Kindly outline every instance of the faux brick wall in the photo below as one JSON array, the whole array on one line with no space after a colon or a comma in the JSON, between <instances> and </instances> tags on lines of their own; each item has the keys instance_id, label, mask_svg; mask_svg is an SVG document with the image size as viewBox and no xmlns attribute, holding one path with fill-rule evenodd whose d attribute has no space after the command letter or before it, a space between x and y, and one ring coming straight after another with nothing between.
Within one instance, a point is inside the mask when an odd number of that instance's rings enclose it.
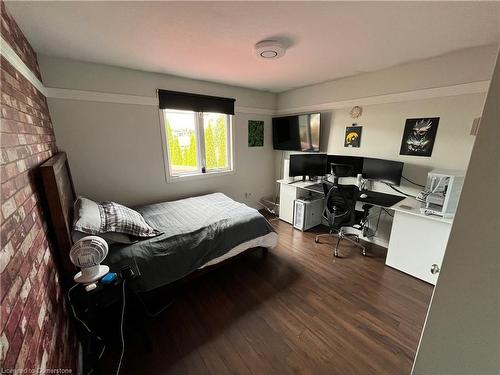
<instances>
[{"instance_id":1,"label":"faux brick wall","mask_svg":"<svg viewBox=\"0 0 500 375\"><path fill-rule=\"evenodd\" d=\"M1 61L1 208L0 216L1 220L0 295L1 300L0 321L0 367L6 369L26 369L61 368L70 369L76 374L77 348L67 307L59 286L56 269L51 254L51 246L47 231L47 226L40 202L40 185L37 179L36 168L55 153L57 149L46 98L2 56ZM40 77L36 55L14 20L6 10L4 3L0 1L1 11L1 35L35 74Z\"/></svg>"},{"instance_id":2,"label":"faux brick wall","mask_svg":"<svg viewBox=\"0 0 500 375\"><path fill-rule=\"evenodd\" d=\"M32 72L41 80L41 76L37 60L36 54L28 41L11 15L6 10L4 2L0 0L0 11L2 15L1 20L1 34L3 38L23 61Z\"/></svg>"}]
</instances>

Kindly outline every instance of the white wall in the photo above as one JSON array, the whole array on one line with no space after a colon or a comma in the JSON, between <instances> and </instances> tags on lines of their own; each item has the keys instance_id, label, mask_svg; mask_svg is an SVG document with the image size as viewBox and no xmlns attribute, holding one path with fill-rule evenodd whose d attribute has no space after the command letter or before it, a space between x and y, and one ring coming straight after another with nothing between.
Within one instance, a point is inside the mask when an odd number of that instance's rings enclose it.
<instances>
[{"instance_id":1,"label":"white wall","mask_svg":"<svg viewBox=\"0 0 500 375\"><path fill-rule=\"evenodd\" d=\"M491 45L462 50L434 58L402 65L379 71L327 82L281 93L277 96L277 112L282 113L293 113L294 108L308 108L311 112L321 108L322 116L322 151L335 154L356 155L405 161L405 176L424 182L427 171L433 168L443 168L466 169L474 138L469 135L473 120L481 114L486 90L454 88L456 85L490 81L498 45ZM404 125L406 118L431 117L441 117L432 157L399 156L399 152ZM343 147L345 128L355 122L363 126L361 147L356 149ZM358 97L364 110L362 116L354 121L349 115L350 106L342 108L342 102L346 100L356 103ZM445 86L450 88L443 97L436 97L434 93L415 94L419 98L405 99L405 93L413 92L424 89L438 89ZM394 102L380 101L384 104L362 105L364 98L375 97L380 95L395 95ZM282 156L277 151L275 155L276 161Z\"/></svg>"},{"instance_id":2,"label":"white wall","mask_svg":"<svg viewBox=\"0 0 500 375\"><path fill-rule=\"evenodd\" d=\"M280 173L281 152L272 151L271 126L271 114L275 109L280 113L297 107L321 105L337 101L389 94L398 94L419 89L487 81L490 77L496 46L484 46L456 52L435 58L285 92L278 95L224 85L159 74L55 58L41 55L39 59L44 81L48 87L154 97L156 88L193 92L237 98L236 106L243 109L235 117L235 148L236 174L227 176L219 176L203 180L166 184L164 177L158 112L154 106L145 106L50 98L49 102L59 146L63 150L67 151L74 170L74 178L78 192L97 199L113 199L130 204L139 204L213 191L222 191L243 202L245 193L250 191L255 199L272 195L275 188L274 180ZM405 161L405 176L423 183L428 170L439 167L465 169L474 139L469 133L472 122L481 112L484 93L468 94L363 106L364 113L357 122L364 126L361 149L343 148L344 127L353 123L348 114L349 108L323 109L323 123L322 152L369 156ZM441 117L432 158L400 156L399 150L405 118L433 116ZM248 148L246 142L246 123L248 119L261 119L265 121L265 148ZM418 190L410 186L403 186L411 194ZM376 190L388 191L384 185L375 185ZM246 113L251 106L257 114ZM133 167L138 178L128 171Z\"/></svg>"},{"instance_id":3,"label":"white wall","mask_svg":"<svg viewBox=\"0 0 500 375\"><path fill-rule=\"evenodd\" d=\"M220 191L235 199L257 207L256 200L273 195L274 183L274 173L271 126L271 115L236 112L234 119L234 150L235 174L206 177L202 179L167 183L165 177L158 107L149 105L122 104L70 99L49 98L49 105L59 149L67 152L77 193L98 200L113 200L130 205L137 205ZM158 88L237 98L236 108L254 107L255 112L271 112L275 104L275 94L157 74L41 56L40 65L46 86L51 87L153 97ZM265 121L265 147L247 147L247 123L249 119ZM245 200L245 192L251 193L250 199Z\"/></svg>"},{"instance_id":4,"label":"white wall","mask_svg":"<svg viewBox=\"0 0 500 375\"><path fill-rule=\"evenodd\" d=\"M271 93L204 81L163 74L140 71L101 64L97 64L65 59L39 54L38 58L44 84L48 87L52 87L134 95L156 97L156 89L165 89L236 98L236 106L242 106L269 109L274 109L276 104L276 95Z\"/></svg>"},{"instance_id":5,"label":"white wall","mask_svg":"<svg viewBox=\"0 0 500 375\"><path fill-rule=\"evenodd\" d=\"M363 126L360 148L344 148L345 127L354 123L349 114L350 108L333 111L323 114L326 126L324 143L326 143L325 151L330 154L371 157L405 162L402 175L417 183L425 185L427 173L432 169L439 168L466 170L475 137L469 134L474 117L480 116L484 100L484 94L474 94L425 100L368 106L363 107L363 116L357 119L357 124ZM399 155L405 119L420 117L440 117L436 139L431 157L423 157ZM376 237L372 240L383 247L388 245L393 218L383 211ZM399 190L414 196L422 189L403 180ZM376 182L372 182L370 189L391 194L400 195L384 184ZM341 183L354 183L354 179L342 179Z\"/></svg>"},{"instance_id":6,"label":"white wall","mask_svg":"<svg viewBox=\"0 0 500 375\"><path fill-rule=\"evenodd\" d=\"M363 126L360 148L344 148L345 127L351 125L354 121L349 114L350 108L333 111L324 115L328 129L328 141L326 151L330 154L336 154L371 157L401 161L405 163L403 175L408 178L425 185L427 172L432 168L466 169L475 137L469 134L475 117L480 117L484 101L484 94L471 94L458 96L388 104L367 106L363 107L363 115L355 120L357 124ZM440 117L435 143L431 157L424 157L399 155L404 126L406 118ZM402 181L402 189L412 194L419 190ZM378 189L383 189L381 185L377 184Z\"/></svg>"},{"instance_id":7,"label":"white wall","mask_svg":"<svg viewBox=\"0 0 500 375\"><path fill-rule=\"evenodd\" d=\"M430 59L402 65L371 73L354 76L297 89L278 94L277 103L277 113L292 113L321 110L322 114L322 138L321 151L333 154L373 157L385 159L403 161L405 165L403 172L404 176L421 184L425 184L427 172L434 168L466 169L475 137L470 135L473 120L481 114L486 93L475 92L480 90L461 87L454 88L455 85L483 82L490 79L498 46L494 45L467 49ZM436 139L431 158L399 155L401 140L406 118L440 117ZM360 148L344 148L345 127L355 122L363 126L363 130ZM375 242L382 245L387 245L392 223L391 217L384 213ZM354 121L348 114L352 106L342 107L342 102L348 100L354 104L361 104L363 108L363 115ZM363 105L367 98L372 98L380 95L393 95L394 102L379 101L384 104ZM402 180L401 189L409 194L416 194L421 189ZM388 193L398 194L383 184L374 183L371 189ZM276 178L280 175L281 152L275 152ZM435 96L443 86L448 87L443 97ZM415 91L432 88L436 90L431 93ZM347 179L340 182L349 183L352 179ZM284 153L287 159L289 153ZM473 86L482 87L487 85Z\"/></svg>"},{"instance_id":8,"label":"white wall","mask_svg":"<svg viewBox=\"0 0 500 375\"><path fill-rule=\"evenodd\" d=\"M496 70L493 77L477 138L472 154L461 197L449 239L440 274L432 299L412 373L416 375L439 374L467 375L472 374L491 375L500 373L500 231L500 197L497 193L500 189L500 105L500 61L497 61Z\"/></svg>"},{"instance_id":9,"label":"white wall","mask_svg":"<svg viewBox=\"0 0 500 375\"><path fill-rule=\"evenodd\" d=\"M481 81L490 79L497 51L499 45L489 45L462 50L437 57L401 65L370 73L366 73L288 91L278 95L277 104L278 111L284 111L291 108L374 96L405 92L415 90L441 87Z\"/></svg>"}]
</instances>

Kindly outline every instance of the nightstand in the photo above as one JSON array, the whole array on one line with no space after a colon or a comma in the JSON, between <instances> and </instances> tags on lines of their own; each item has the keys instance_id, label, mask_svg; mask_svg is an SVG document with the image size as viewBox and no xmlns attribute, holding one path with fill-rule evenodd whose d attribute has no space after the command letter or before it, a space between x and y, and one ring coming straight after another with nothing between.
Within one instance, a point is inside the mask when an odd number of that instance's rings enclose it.
<instances>
[{"instance_id":1,"label":"nightstand","mask_svg":"<svg viewBox=\"0 0 500 375\"><path fill-rule=\"evenodd\" d=\"M95 373L99 373L99 361L106 347L110 346L110 342L113 336L119 335L120 309L122 302L123 280L119 277L110 284L103 284L97 281L97 287L90 291L86 291L84 284L76 284L70 290L69 294L70 304L76 316L75 323L77 327L82 346L83 366L83 373L87 373L94 368Z\"/></svg>"}]
</instances>

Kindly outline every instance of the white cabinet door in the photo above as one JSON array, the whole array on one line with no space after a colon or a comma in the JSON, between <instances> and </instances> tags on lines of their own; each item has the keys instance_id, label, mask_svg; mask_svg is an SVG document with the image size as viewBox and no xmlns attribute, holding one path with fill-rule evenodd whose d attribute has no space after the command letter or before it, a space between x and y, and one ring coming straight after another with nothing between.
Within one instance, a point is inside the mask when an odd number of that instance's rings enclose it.
<instances>
[{"instance_id":1,"label":"white cabinet door","mask_svg":"<svg viewBox=\"0 0 500 375\"><path fill-rule=\"evenodd\" d=\"M297 196L297 189L295 186L281 183L280 186L280 204L279 215L280 219L289 223L293 225L294 202Z\"/></svg>"},{"instance_id":2,"label":"white cabinet door","mask_svg":"<svg viewBox=\"0 0 500 375\"><path fill-rule=\"evenodd\" d=\"M396 211L392 227L386 261L386 265L390 266L418 278L435 285L439 274L431 274L431 268L435 263L440 269L446 247L451 227L451 224Z\"/></svg>"}]
</instances>

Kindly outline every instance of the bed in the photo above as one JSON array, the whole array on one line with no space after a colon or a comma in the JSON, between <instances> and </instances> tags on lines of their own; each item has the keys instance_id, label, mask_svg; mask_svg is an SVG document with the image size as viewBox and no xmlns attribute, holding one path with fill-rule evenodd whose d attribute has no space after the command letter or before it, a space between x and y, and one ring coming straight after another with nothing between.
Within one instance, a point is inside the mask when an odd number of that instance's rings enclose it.
<instances>
[{"instance_id":1,"label":"bed","mask_svg":"<svg viewBox=\"0 0 500 375\"><path fill-rule=\"evenodd\" d=\"M165 202L133 208L141 213L148 224L162 232L160 235L131 244L110 244L109 254L103 263L109 265L112 271L119 271L125 264L130 266L142 276L134 281L133 288L139 292L148 292L162 287L207 270L244 252L260 248L266 250L275 246L277 242L277 235L264 217L256 210L233 200L221 193L216 193L170 202ZM76 197L66 154L61 151L41 166L41 173L49 216L56 246L56 260L62 270L62 281L68 285L76 270L69 260L69 251L72 245L71 235L73 216L73 205Z\"/></svg>"}]
</instances>

